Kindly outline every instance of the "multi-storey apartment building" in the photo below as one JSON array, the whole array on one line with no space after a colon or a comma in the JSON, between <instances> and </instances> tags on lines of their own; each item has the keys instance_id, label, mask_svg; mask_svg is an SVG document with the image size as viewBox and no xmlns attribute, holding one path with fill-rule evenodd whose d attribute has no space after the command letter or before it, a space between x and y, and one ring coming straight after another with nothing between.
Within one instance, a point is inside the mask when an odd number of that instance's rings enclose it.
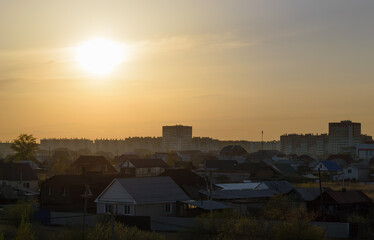
<instances>
[{"instance_id":1,"label":"multi-storey apartment building","mask_svg":"<svg viewBox=\"0 0 374 240\"><path fill-rule=\"evenodd\" d=\"M179 151L190 150L193 148L192 139L192 127L190 126L176 125L174 126L163 126L162 131L162 146L164 151Z\"/></svg>"},{"instance_id":2,"label":"multi-storey apartment building","mask_svg":"<svg viewBox=\"0 0 374 240\"><path fill-rule=\"evenodd\" d=\"M326 134L317 135L311 134L287 134L280 137L281 147L281 151L287 154L293 154L300 155L307 154L305 155L323 156L327 154L328 148L328 135Z\"/></svg>"},{"instance_id":3,"label":"multi-storey apartment building","mask_svg":"<svg viewBox=\"0 0 374 240\"><path fill-rule=\"evenodd\" d=\"M81 138L83 139L73 138L69 138L71 139L65 138L52 138L50 139L41 139L40 142L40 149L42 150L46 150L51 151L60 148L66 148L71 150L76 151L83 149L88 149L92 152L94 152L95 151L94 142L93 140L87 139Z\"/></svg>"},{"instance_id":4,"label":"multi-storey apartment building","mask_svg":"<svg viewBox=\"0 0 374 240\"><path fill-rule=\"evenodd\" d=\"M361 127L361 123L357 123L347 120L345 121L337 122L333 122L329 123L329 153L333 154L337 154L343 151L343 148L354 147L358 144L362 143Z\"/></svg>"}]
</instances>

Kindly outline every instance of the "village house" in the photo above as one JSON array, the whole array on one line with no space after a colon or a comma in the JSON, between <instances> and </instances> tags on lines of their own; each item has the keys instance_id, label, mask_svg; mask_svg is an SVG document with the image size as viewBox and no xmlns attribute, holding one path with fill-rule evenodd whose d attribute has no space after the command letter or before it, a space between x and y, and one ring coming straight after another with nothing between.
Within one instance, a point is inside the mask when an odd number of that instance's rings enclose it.
<instances>
[{"instance_id":1,"label":"village house","mask_svg":"<svg viewBox=\"0 0 374 240\"><path fill-rule=\"evenodd\" d=\"M183 214L183 209L178 206L177 202L191 200L178 185L169 177L144 177L140 178L115 178L96 199L97 207L97 214L110 213L117 215L144 216L178 216Z\"/></svg>"},{"instance_id":2,"label":"village house","mask_svg":"<svg viewBox=\"0 0 374 240\"><path fill-rule=\"evenodd\" d=\"M23 162L25 163L16 163L12 162L6 163L0 162L0 185L8 185L16 189L23 190L21 189L30 190L34 192L38 192L39 187L38 186L38 178L36 174L29 163Z\"/></svg>"},{"instance_id":3,"label":"village house","mask_svg":"<svg viewBox=\"0 0 374 240\"><path fill-rule=\"evenodd\" d=\"M310 210L318 211L322 207L322 211L324 215L332 217L336 219L342 219L352 213L355 212L361 213L368 212L372 205L372 200L365 194L361 191L357 190L353 191L347 191L345 188L341 191L326 190L319 196L317 198L310 202Z\"/></svg>"},{"instance_id":4,"label":"village house","mask_svg":"<svg viewBox=\"0 0 374 240\"><path fill-rule=\"evenodd\" d=\"M310 205L313 200L320 196L321 191L323 192L327 190L332 190L329 188L294 188L288 195L288 196L291 200L294 206L303 207L310 209L311 207Z\"/></svg>"},{"instance_id":5,"label":"village house","mask_svg":"<svg viewBox=\"0 0 374 240\"><path fill-rule=\"evenodd\" d=\"M96 174L105 175L116 174L118 173L104 156L94 156L82 155L71 165L73 174Z\"/></svg>"},{"instance_id":6,"label":"village house","mask_svg":"<svg viewBox=\"0 0 374 240\"><path fill-rule=\"evenodd\" d=\"M117 175L56 175L46 180L41 184L40 201L40 205L43 210L58 212L83 212L84 204L84 197L86 193L86 189L88 190L87 212L94 213L96 212L96 203L94 203L95 198L100 194Z\"/></svg>"},{"instance_id":7,"label":"village house","mask_svg":"<svg viewBox=\"0 0 374 240\"><path fill-rule=\"evenodd\" d=\"M332 180L333 176L340 174L342 170L336 162L329 160L330 161L324 160L326 161L320 161L312 170L315 175L318 175L320 171L321 174L329 176Z\"/></svg>"},{"instance_id":8,"label":"village house","mask_svg":"<svg viewBox=\"0 0 374 240\"><path fill-rule=\"evenodd\" d=\"M165 169L165 172L159 175L160 176L167 176L173 179L173 180L178 186L182 188L187 195L192 199L199 199L199 190L204 189L206 188L206 184L205 179L190 170L186 169L170 169Z\"/></svg>"},{"instance_id":9,"label":"village house","mask_svg":"<svg viewBox=\"0 0 374 240\"><path fill-rule=\"evenodd\" d=\"M123 176L141 177L152 176L157 176L164 172L169 166L167 163L160 159L155 159L149 158L151 159L128 159L123 162L119 163L116 167L120 172Z\"/></svg>"},{"instance_id":10,"label":"village house","mask_svg":"<svg viewBox=\"0 0 374 240\"><path fill-rule=\"evenodd\" d=\"M336 176L336 179L339 180L343 180L364 181L368 181L370 178L370 169L369 165L357 164L351 164L344 168L341 174Z\"/></svg>"},{"instance_id":11,"label":"village house","mask_svg":"<svg viewBox=\"0 0 374 240\"><path fill-rule=\"evenodd\" d=\"M216 190L213 189L212 194L212 200L223 203L228 207L233 209L237 212L241 214L247 214L252 209L258 209L262 207L268 199L279 194L279 192L271 189L244 189L222 190L224 189ZM200 193L204 199L209 199L210 193L205 190L201 190Z\"/></svg>"}]
</instances>

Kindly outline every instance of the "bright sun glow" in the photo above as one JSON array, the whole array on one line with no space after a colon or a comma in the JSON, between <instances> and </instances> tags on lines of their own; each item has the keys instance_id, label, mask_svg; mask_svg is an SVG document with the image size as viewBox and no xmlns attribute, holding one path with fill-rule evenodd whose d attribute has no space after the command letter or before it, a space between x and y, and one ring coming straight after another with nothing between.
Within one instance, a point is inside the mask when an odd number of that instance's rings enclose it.
<instances>
[{"instance_id":1,"label":"bright sun glow","mask_svg":"<svg viewBox=\"0 0 374 240\"><path fill-rule=\"evenodd\" d=\"M105 39L99 38L85 42L81 45L76 48L76 58L80 66L87 71L92 74L101 76L109 73L115 69L119 65L128 57L129 53L128 48L123 44Z\"/></svg>"}]
</instances>

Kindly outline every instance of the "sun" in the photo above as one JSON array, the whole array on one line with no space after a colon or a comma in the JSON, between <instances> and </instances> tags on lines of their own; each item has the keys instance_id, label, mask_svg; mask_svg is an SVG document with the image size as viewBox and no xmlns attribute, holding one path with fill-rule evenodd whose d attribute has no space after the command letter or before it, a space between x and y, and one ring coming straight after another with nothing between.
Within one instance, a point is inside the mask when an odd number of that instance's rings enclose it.
<instances>
[{"instance_id":1,"label":"sun","mask_svg":"<svg viewBox=\"0 0 374 240\"><path fill-rule=\"evenodd\" d=\"M125 44L117 42L102 38L96 38L83 43L81 45L77 46L75 50L76 54L76 59L80 67L92 74L99 76L106 75L113 71L117 67L128 57L129 51Z\"/></svg>"}]
</instances>

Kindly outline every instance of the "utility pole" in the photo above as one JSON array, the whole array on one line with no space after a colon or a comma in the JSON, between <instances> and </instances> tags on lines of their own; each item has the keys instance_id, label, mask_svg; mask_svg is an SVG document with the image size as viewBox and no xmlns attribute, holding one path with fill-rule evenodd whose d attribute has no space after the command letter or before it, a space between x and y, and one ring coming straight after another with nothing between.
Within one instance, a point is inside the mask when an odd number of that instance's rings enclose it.
<instances>
[{"instance_id":1,"label":"utility pole","mask_svg":"<svg viewBox=\"0 0 374 240\"><path fill-rule=\"evenodd\" d=\"M323 203L324 205L323 200L322 185L321 180L321 167L318 168L319 180L320 196L320 207L322 215L324 215L324 211L323 206L324 208Z\"/></svg>"},{"instance_id":2,"label":"utility pole","mask_svg":"<svg viewBox=\"0 0 374 240\"><path fill-rule=\"evenodd\" d=\"M111 220L112 234L112 240L114 240L115 239L114 234L114 203L112 206L111 216Z\"/></svg>"},{"instance_id":3,"label":"utility pole","mask_svg":"<svg viewBox=\"0 0 374 240\"><path fill-rule=\"evenodd\" d=\"M209 191L210 197L210 215L212 215L212 193L213 185L212 176L212 172L211 170L209 174L210 182L210 193Z\"/></svg>"},{"instance_id":4,"label":"utility pole","mask_svg":"<svg viewBox=\"0 0 374 240\"><path fill-rule=\"evenodd\" d=\"M84 195L81 196L84 197L84 209L83 220L83 224L82 239L84 240L85 238L85 229L86 221L85 223L87 211L87 202L88 198L92 197L92 195L89 185L85 185L85 191Z\"/></svg>"},{"instance_id":5,"label":"utility pole","mask_svg":"<svg viewBox=\"0 0 374 240\"><path fill-rule=\"evenodd\" d=\"M261 148L262 152L264 150L264 146L263 133L263 129L261 133L262 135Z\"/></svg>"}]
</instances>

